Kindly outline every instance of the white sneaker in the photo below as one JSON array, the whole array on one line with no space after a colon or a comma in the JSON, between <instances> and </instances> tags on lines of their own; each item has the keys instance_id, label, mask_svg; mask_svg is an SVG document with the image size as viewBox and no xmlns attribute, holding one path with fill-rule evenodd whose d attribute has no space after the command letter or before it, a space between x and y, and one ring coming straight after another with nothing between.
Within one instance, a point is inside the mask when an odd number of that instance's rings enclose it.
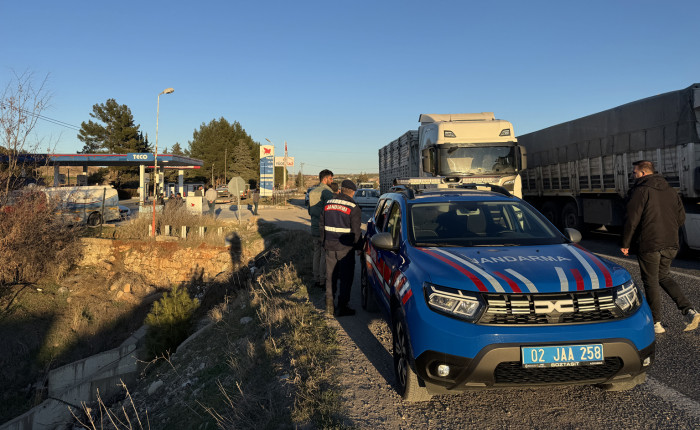
<instances>
[{"instance_id":1,"label":"white sneaker","mask_svg":"<svg viewBox=\"0 0 700 430\"><path fill-rule=\"evenodd\" d=\"M665 333L666 330L664 328L660 322L656 322L654 325L654 330L655 334L660 334Z\"/></svg>"},{"instance_id":2,"label":"white sneaker","mask_svg":"<svg viewBox=\"0 0 700 430\"><path fill-rule=\"evenodd\" d=\"M694 330L699 327L698 326L700 323L700 313L696 312L696 311L691 309L688 312L685 316L688 322L684 330L685 331L689 331Z\"/></svg>"}]
</instances>

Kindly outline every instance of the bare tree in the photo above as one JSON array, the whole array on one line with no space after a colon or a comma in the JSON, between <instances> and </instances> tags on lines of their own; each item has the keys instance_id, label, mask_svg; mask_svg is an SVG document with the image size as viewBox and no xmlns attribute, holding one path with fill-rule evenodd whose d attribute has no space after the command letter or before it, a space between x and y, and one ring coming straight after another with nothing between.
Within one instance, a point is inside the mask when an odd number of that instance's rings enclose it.
<instances>
[{"instance_id":1,"label":"bare tree","mask_svg":"<svg viewBox=\"0 0 700 430\"><path fill-rule=\"evenodd\" d=\"M50 275L60 277L78 260L80 253L78 230L64 223L54 210L54 202L50 201L40 189L24 187L36 168L46 164L46 160L37 159L34 155L42 144L42 139L34 135L34 129L43 112L49 105L50 96L45 87L48 76L36 84L33 73L27 71L21 74L13 73L14 77L6 86L0 100L0 295L0 304L6 303L3 297L15 285L34 282L44 276ZM11 301L4 308L9 308Z\"/></svg>"},{"instance_id":2,"label":"bare tree","mask_svg":"<svg viewBox=\"0 0 700 430\"><path fill-rule=\"evenodd\" d=\"M0 156L3 160L0 164L0 205L5 204L10 190L17 188L29 169L35 169L37 160L26 155L37 151L41 144L41 139L34 137L33 131L42 113L49 105L51 95L46 89L48 75L40 81L36 80L33 72L28 71L18 74L13 71L13 77L7 84L0 99L0 133L2 137L0 144Z\"/></svg>"}]
</instances>

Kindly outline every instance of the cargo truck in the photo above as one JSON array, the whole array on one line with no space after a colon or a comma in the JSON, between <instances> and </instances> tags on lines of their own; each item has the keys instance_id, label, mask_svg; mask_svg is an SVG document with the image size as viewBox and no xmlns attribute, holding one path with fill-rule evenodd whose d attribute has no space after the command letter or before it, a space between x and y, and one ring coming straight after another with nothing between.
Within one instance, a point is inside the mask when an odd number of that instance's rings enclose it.
<instances>
[{"instance_id":1,"label":"cargo truck","mask_svg":"<svg viewBox=\"0 0 700 430\"><path fill-rule=\"evenodd\" d=\"M528 148L530 162L523 174L523 196L560 228L577 228L606 226L611 231L620 231L624 223L625 198L634 180L632 176L632 163L639 160L651 160L656 169L682 197L687 215L685 225L679 233L681 245L700 250L700 139L700 84L694 84L687 88L650 97L520 136L517 141Z\"/></svg>"},{"instance_id":2,"label":"cargo truck","mask_svg":"<svg viewBox=\"0 0 700 430\"><path fill-rule=\"evenodd\" d=\"M443 187L449 187L467 183L496 185L504 187L513 194L520 196L521 180L519 173L526 165L526 153L515 137L512 124L507 121L496 119L493 112L483 112L468 114L423 114L419 116L420 127L416 130L410 130L379 150L380 191L386 194L394 184L406 184Z\"/></svg>"}]
</instances>

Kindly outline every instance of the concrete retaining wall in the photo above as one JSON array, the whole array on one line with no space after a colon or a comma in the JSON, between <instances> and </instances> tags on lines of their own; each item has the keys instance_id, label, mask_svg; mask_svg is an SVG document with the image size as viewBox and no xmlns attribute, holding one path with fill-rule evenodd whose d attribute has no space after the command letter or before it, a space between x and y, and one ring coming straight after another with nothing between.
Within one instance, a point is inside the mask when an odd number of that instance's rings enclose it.
<instances>
[{"instance_id":1,"label":"concrete retaining wall","mask_svg":"<svg viewBox=\"0 0 700 430\"><path fill-rule=\"evenodd\" d=\"M66 365L50 371L48 377L48 387L49 399L26 413L0 426L0 430L45 430L62 429L74 421L69 408L80 411L82 402L96 401L98 392L102 399L107 399L122 392L121 381L128 385L135 382L140 370L139 356L146 332L146 326L143 326L118 347Z\"/></svg>"}]
</instances>

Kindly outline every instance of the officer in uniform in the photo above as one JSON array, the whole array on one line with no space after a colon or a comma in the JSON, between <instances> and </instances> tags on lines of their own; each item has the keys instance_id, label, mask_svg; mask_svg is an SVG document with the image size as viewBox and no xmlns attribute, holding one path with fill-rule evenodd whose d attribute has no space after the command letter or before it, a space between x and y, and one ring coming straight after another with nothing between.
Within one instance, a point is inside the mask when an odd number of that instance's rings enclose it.
<instances>
[{"instance_id":1,"label":"officer in uniform","mask_svg":"<svg viewBox=\"0 0 700 430\"><path fill-rule=\"evenodd\" d=\"M354 274L355 260L355 255L353 251L361 249L361 209L353 199L357 186L350 180L346 179L342 181L339 193L327 201L319 221L319 229L326 257L326 312L330 314L334 309L334 299L339 282L338 300L335 312L337 316L347 316L355 314L355 310L348 307Z\"/></svg>"}]
</instances>

